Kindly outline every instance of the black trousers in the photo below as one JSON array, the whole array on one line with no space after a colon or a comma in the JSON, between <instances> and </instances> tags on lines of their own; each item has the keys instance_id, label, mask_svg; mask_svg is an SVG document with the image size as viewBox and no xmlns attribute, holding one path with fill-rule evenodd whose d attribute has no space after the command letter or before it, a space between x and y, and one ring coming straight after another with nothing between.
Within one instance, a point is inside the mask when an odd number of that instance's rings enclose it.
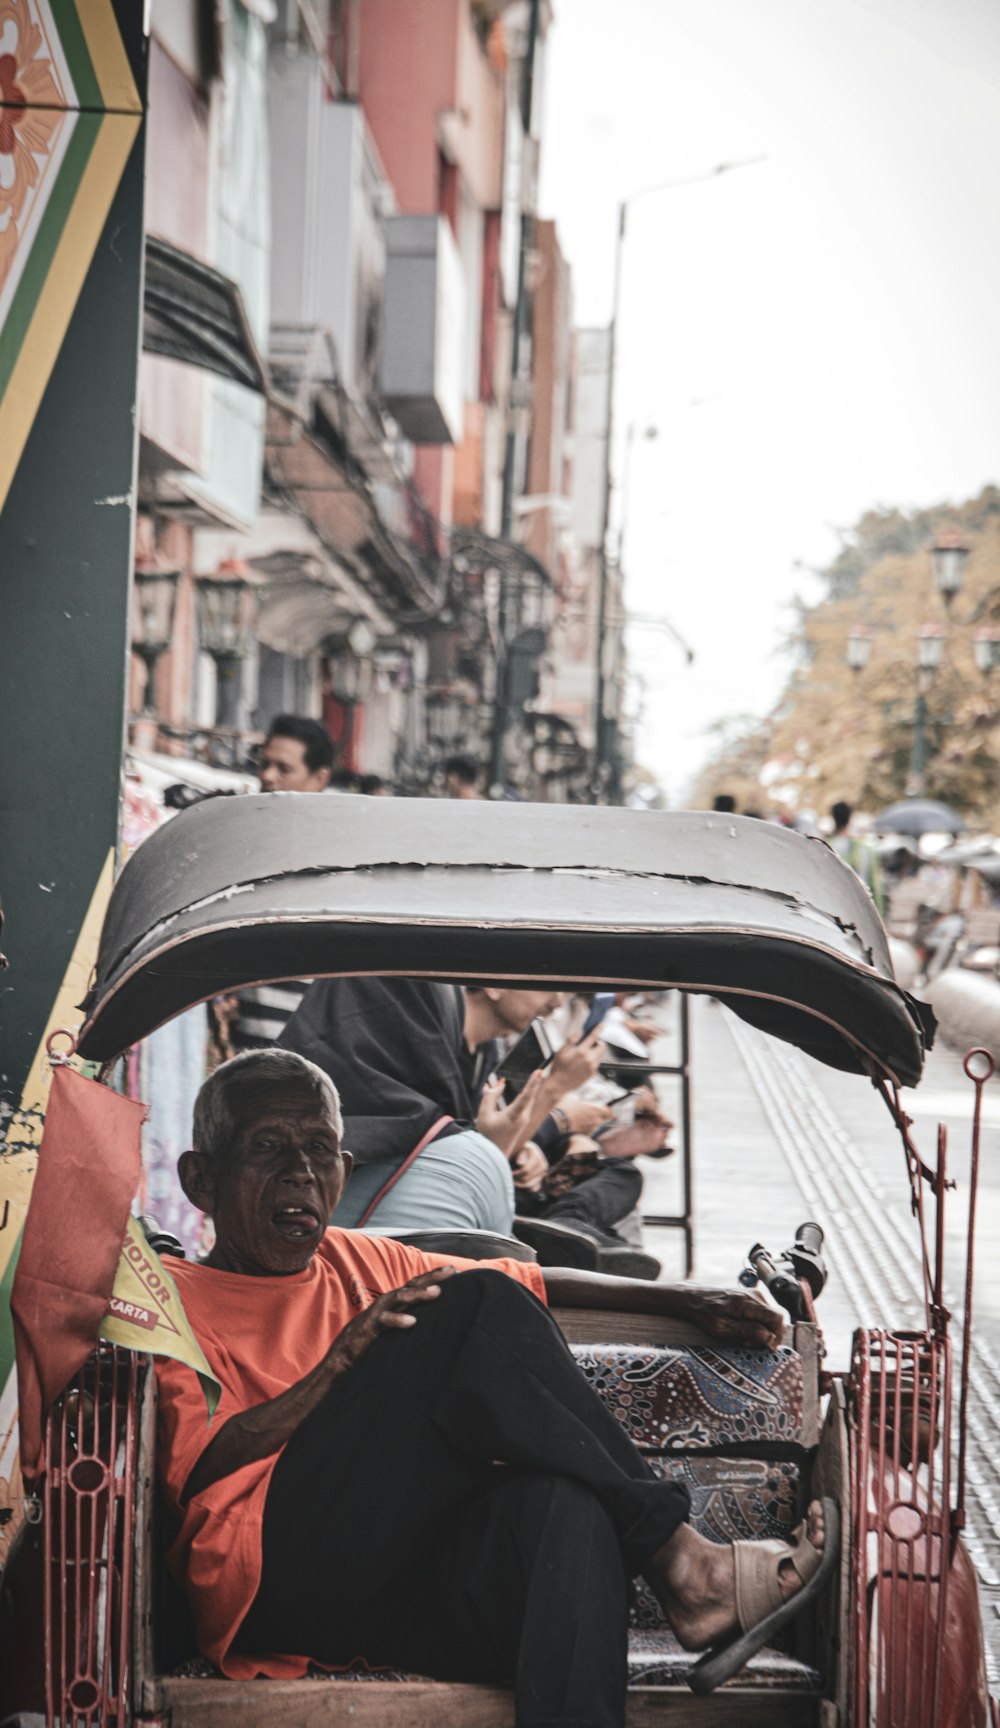
<instances>
[{"instance_id":1,"label":"black trousers","mask_svg":"<svg viewBox=\"0 0 1000 1728\"><path fill-rule=\"evenodd\" d=\"M521 1285L485 1268L452 1277L437 1300L417 1309L417 1326L383 1334L299 1427L278 1460L265 1504L262 1584L237 1641L243 1651L295 1653L336 1667L360 1656L373 1665L398 1665L436 1678L514 1684L518 1728L620 1728L624 1720L629 1581L688 1516L689 1498L683 1486L659 1481L582 1376L549 1314Z\"/></svg>"},{"instance_id":2,"label":"black trousers","mask_svg":"<svg viewBox=\"0 0 1000 1728\"><path fill-rule=\"evenodd\" d=\"M618 1246L623 1240L614 1227L639 1205L643 1186L643 1175L630 1160L608 1161L590 1177L579 1183L565 1195L547 1205L540 1214L545 1219L570 1225L599 1243Z\"/></svg>"}]
</instances>

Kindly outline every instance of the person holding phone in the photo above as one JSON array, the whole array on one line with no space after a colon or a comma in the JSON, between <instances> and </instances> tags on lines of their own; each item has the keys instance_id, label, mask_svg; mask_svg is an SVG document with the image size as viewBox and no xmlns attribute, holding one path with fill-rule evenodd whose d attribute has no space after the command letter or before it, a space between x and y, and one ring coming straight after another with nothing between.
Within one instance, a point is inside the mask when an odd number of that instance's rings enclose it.
<instances>
[{"instance_id":1,"label":"person holding phone","mask_svg":"<svg viewBox=\"0 0 1000 1728\"><path fill-rule=\"evenodd\" d=\"M384 1231L428 1228L481 1229L509 1235L514 1218L514 1183L525 1178L522 1158L531 1134L561 1095L593 1073L601 1054L595 1045L559 1056L548 1072L534 1072L512 1101L504 1101L502 1083L491 1079L503 1043L561 1002L561 992L470 988L404 979L344 978L313 983L281 1035L280 1044L317 1063L332 1078L343 1099L346 1141L357 1163L336 1222L343 1227Z\"/></svg>"},{"instance_id":2,"label":"person holding phone","mask_svg":"<svg viewBox=\"0 0 1000 1728\"><path fill-rule=\"evenodd\" d=\"M598 1250L601 1269L650 1280L659 1276L661 1264L619 1228L639 1211L644 1178L634 1161L639 1155L667 1156L667 1137L672 1126L662 1112L653 1089L647 1085L601 1102L568 1090L532 1132L532 1140L520 1156L520 1175L515 1177L517 1215L523 1220L537 1219L566 1226L588 1237ZM571 1052L590 1052L589 1072L579 1086L594 1078L608 1051L603 1036L609 1014L617 1010L619 998L612 992L597 992L588 1005L582 997L551 1015L565 1041L555 1062L566 1064ZM525 1068L516 1045L499 1069L517 1075ZM632 1120L618 1122L612 1104L630 1099ZM531 1036L531 1028L518 1043L523 1046ZM547 1252L547 1241L534 1244Z\"/></svg>"},{"instance_id":3,"label":"person holding phone","mask_svg":"<svg viewBox=\"0 0 1000 1728\"><path fill-rule=\"evenodd\" d=\"M606 1269L654 1277L659 1263L623 1242L613 1228L636 1204L643 1179L626 1161L609 1173L606 1159L566 1196L545 1193L551 1162L543 1147L568 1133L588 1134L612 1120L612 1110L578 1097L606 1054L598 1025L584 1038L567 1040L555 1054L535 1036L527 1039L531 1052L508 1096L503 1076L496 1076L506 1047L564 1002L559 991L454 986L398 979L357 978L321 980L310 987L281 1037L281 1045L317 1063L337 1085L343 1099L346 1141L357 1166L338 1208L337 1225L386 1232L435 1228L511 1234L515 1213L548 1216L582 1230L608 1257Z\"/></svg>"}]
</instances>

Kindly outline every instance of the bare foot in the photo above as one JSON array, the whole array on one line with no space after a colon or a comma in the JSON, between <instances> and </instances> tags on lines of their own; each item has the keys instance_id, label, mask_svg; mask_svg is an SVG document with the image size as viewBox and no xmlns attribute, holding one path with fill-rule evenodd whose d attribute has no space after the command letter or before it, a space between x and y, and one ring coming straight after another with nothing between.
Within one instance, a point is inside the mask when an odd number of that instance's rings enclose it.
<instances>
[{"instance_id":1,"label":"bare foot","mask_svg":"<svg viewBox=\"0 0 1000 1728\"><path fill-rule=\"evenodd\" d=\"M709 1541L684 1524L654 1556L646 1575L678 1640L686 1650L701 1650L738 1630L735 1590L735 1567L732 1547ZM825 1535L821 1502L813 1500L806 1515L806 1536L817 1550L822 1551ZM790 1557L779 1564L778 1581L782 1596L787 1600L803 1586Z\"/></svg>"}]
</instances>

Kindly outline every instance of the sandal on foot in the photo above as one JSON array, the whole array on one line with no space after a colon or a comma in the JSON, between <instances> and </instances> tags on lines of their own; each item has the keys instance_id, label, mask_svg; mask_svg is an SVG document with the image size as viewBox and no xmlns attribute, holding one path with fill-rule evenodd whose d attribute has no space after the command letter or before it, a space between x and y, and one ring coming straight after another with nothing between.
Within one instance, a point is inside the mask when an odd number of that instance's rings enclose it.
<instances>
[{"instance_id":1,"label":"sandal on foot","mask_svg":"<svg viewBox=\"0 0 1000 1728\"><path fill-rule=\"evenodd\" d=\"M822 1501L824 1525L824 1548L819 1552L806 1537L804 1521L795 1532L792 1546L780 1541L738 1542L734 1543L735 1589L740 1632L729 1643L709 1649L686 1675L689 1688L699 1696L709 1693L740 1670L772 1637L823 1591L833 1572L839 1552L839 1513L833 1500L824 1497ZM803 1583L789 1598L782 1595L779 1579L779 1567L789 1560Z\"/></svg>"}]
</instances>

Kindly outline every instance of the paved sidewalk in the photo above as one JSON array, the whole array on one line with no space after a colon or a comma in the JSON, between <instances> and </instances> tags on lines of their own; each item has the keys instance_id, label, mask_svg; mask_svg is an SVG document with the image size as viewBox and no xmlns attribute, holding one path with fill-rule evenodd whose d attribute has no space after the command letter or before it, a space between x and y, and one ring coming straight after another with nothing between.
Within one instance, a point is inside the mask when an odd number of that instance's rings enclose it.
<instances>
[{"instance_id":1,"label":"paved sidewalk","mask_svg":"<svg viewBox=\"0 0 1000 1728\"><path fill-rule=\"evenodd\" d=\"M700 1283L732 1285L745 1267L747 1251L758 1240L777 1253L793 1242L798 1225L816 1213L810 1210L792 1176L733 1035L730 1011L706 998L695 997L691 1004L692 1089L695 1239L693 1277ZM646 1161L643 1209L656 1215L680 1210L680 1161ZM819 1306L831 1353L840 1361L846 1356L856 1321L844 1292L832 1278ZM662 1260L667 1278L683 1276L682 1240L679 1231L646 1229L644 1243ZM679 1042L672 1012L668 1014L669 1031L652 1052L655 1060L676 1061ZM659 1087L670 1114L680 1120L679 1083L667 1078ZM854 1086L867 1094L867 1082L857 1077ZM849 1085L853 1077L837 1075L836 1082Z\"/></svg>"}]
</instances>

